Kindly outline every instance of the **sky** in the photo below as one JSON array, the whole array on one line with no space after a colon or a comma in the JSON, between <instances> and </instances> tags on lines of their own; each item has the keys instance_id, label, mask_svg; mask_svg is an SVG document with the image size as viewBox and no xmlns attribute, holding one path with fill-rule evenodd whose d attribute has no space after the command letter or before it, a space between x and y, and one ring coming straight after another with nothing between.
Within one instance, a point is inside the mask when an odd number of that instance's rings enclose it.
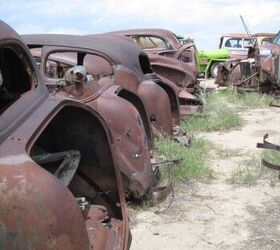
<instances>
[{"instance_id":1,"label":"sky","mask_svg":"<svg viewBox=\"0 0 280 250\"><path fill-rule=\"evenodd\" d=\"M226 1L218 0L194 0L192 1L182 0L93 0L36 0L0 0L0 19L10 25L20 34L45 33L88 34L92 34L125 29L140 28L164 28L172 31L177 34L183 35L194 39L197 46L200 50L218 49L219 39L223 34L230 33L244 33L245 31L239 16L242 15L251 33L262 32L278 32L280 25L280 0L230 0Z\"/></svg>"}]
</instances>

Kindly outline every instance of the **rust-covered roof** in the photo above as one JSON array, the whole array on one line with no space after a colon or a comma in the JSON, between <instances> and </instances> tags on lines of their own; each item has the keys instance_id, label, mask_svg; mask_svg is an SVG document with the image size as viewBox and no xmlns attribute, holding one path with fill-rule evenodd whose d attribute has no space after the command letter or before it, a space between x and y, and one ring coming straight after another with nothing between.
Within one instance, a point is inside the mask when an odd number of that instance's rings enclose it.
<instances>
[{"instance_id":1,"label":"rust-covered roof","mask_svg":"<svg viewBox=\"0 0 280 250\"><path fill-rule=\"evenodd\" d=\"M162 37L169 41L175 49L181 46L174 34L174 33L168 30L164 29L150 28L152 29L135 29L123 30L105 33L105 34L120 35L128 36L135 35L152 35Z\"/></svg>"},{"instance_id":2,"label":"rust-covered roof","mask_svg":"<svg viewBox=\"0 0 280 250\"><path fill-rule=\"evenodd\" d=\"M144 76L139 62L139 56L145 54L138 46L129 40L119 36L105 35L92 35L84 36L72 35L50 34L40 34L38 35L23 35L22 37L24 41L28 44L30 48L40 46L42 45L79 48L96 51L110 57L112 61L116 64L120 64L128 68L134 72L140 80Z\"/></svg>"},{"instance_id":3,"label":"rust-covered roof","mask_svg":"<svg viewBox=\"0 0 280 250\"><path fill-rule=\"evenodd\" d=\"M16 31L9 26L4 22L0 20L0 40L3 41L1 40L6 40L10 39L17 40L21 41L21 40L20 36L16 33Z\"/></svg>"}]
</instances>

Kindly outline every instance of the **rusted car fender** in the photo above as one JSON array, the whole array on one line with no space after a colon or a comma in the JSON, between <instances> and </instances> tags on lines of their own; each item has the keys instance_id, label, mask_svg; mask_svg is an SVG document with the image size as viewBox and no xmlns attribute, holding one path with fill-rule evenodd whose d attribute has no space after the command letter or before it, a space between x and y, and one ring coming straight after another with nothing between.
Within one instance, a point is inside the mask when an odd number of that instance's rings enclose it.
<instances>
[{"instance_id":1,"label":"rusted car fender","mask_svg":"<svg viewBox=\"0 0 280 250\"><path fill-rule=\"evenodd\" d=\"M22 154L18 155L14 155L13 158L20 162L17 164L9 164L8 158L0 158L1 178L1 189L0 193L1 203L0 215L1 219L0 226L0 249L49 249L53 248L76 249L89 249L90 245L86 229L80 209L76 203L74 198L67 188L65 188L59 180L32 162L27 155ZM71 221L71 227L68 226ZM11 160L13 156L9 156Z\"/></svg>"},{"instance_id":2,"label":"rusted car fender","mask_svg":"<svg viewBox=\"0 0 280 250\"><path fill-rule=\"evenodd\" d=\"M151 80L143 80L140 85L139 82L132 74L128 74L128 70L121 66L114 67L115 83L132 92L136 92L141 98L145 104L148 111L149 119L153 126L152 125L153 132L155 136L160 137L165 134L172 136L173 133L172 128L172 120L171 107L168 95L160 86L156 84Z\"/></svg>"},{"instance_id":3,"label":"rusted car fender","mask_svg":"<svg viewBox=\"0 0 280 250\"><path fill-rule=\"evenodd\" d=\"M91 100L85 101L86 104L95 109L103 116L111 130L116 146L116 152L118 156L120 164L120 170L123 176L124 182L125 192L133 194L134 198L139 198L148 193L152 186L153 182L153 174L150 159L149 147L146 135L140 115L136 108L127 101L117 96L115 93L119 91L119 86L115 85L112 85L96 98Z\"/></svg>"},{"instance_id":4,"label":"rusted car fender","mask_svg":"<svg viewBox=\"0 0 280 250\"><path fill-rule=\"evenodd\" d=\"M1 203L2 208L1 219L7 230L16 234L22 244L28 243L33 248L44 246L47 247L51 244L58 248L64 244L64 249L72 249L80 244L79 249L88 249L89 243L96 249L103 249L104 243L95 236L100 234L108 244L108 249L127 249L129 235L127 229L126 209L123 192L122 182L117 165L111 165L114 160L117 164L117 158L113 142L104 140L105 132L104 128L105 122L91 109L78 103L73 105L72 101L65 102L60 98L52 98L51 105L48 100L36 110L33 115L16 130L1 146L1 156L0 160L2 177L1 193L6 203ZM113 189L121 193L114 198L120 204L120 208L108 208L112 217L118 218L111 232L102 227L100 223L94 217L86 217L79 209L78 205L73 196L85 195L89 191L79 183L78 175L88 179L88 183L95 182L102 192L107 192ZM35 157L36 147L45 143L46 148L50 147L53 151L65 150L73 147L79 150L84 159L73 179L67 191L60 181L40 166L31 161ZM99 136L104 139L98 145L94 144L100 139L97 137L93 139L86 129L87 116L91 116L92 122L100 122L96 129L103 131L103 135L99 132ZM94 157L103 157L105 161L89 168L90 155ZM79 116L82 122L80 124L74 112L76 108L85 115L84 120ZM50 138L50 130L54 128L62 138ZM76 123L68 123L67 129L63 132L63 127L59 120L67 122L76 119ZM13 209L13 217L11 217L11 207L21 206L21 210ZM38 233L38 239L46 238L50 240L40 241L35 240ZM53 145L46 145L46 136ZM8 233L4 242L10 244ZM95 152L85 150L96 147ZM98 165L103 166L104 170L100 172ZM10 204L9 213L4 208ZM69 222L74 223L75 227L69 227ZM13 147L13 155L7 154ZM81 141L90 144L81 145ZM108 137L112 137L107 129ZM70 139L68 133L73 133ZM5 180L10 184L5 186ZM97 230L92 231L93 225ZM115 155L111 155L110 148ZM48 130L47 136L43 134ZM11 196L7 195L7 189ZM26 214L21 213L28 210ZM114 239L116 232L118 236ZM94 205L88 208L93 209ZM120 227L117 231L113 231Z\"/></svg>"},{"instance_id":5,"label":"rusted car fender","mask_svg":"<svg viewBox=\"0 0 280 250\"><path fill-rule=\"evenodd\" d=\"M201 112L203 109L203 101L198 97L190 93L184 89L180 88L173 82L169 80L162 76L158 75L154 73L155 74L150 74L154 81L164 88L168 88L172 89L172 93L176 93L175 94L177 98L173 98L174 102L178 103L173 105L179 106L180 114L181 117L185 117L194 113ZM179 119L175 117L175 124L179 125ZM174 114L176 114L177 113L173 111L172 113L174 118ZM173 97L169 97L170 99Z\"/></svg>"}]
</instances>

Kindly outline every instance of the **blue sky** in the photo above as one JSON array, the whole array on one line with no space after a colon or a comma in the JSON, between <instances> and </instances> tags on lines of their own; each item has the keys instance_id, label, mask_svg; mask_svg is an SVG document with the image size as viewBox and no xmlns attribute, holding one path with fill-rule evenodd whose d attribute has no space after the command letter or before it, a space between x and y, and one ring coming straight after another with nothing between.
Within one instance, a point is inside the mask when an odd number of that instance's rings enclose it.
<instances>
[{"instance_id":1,"label":"blue sky","mask_svg":"<svg viewBox=\"0 0 280 250\"><path fill-rule=\"evenodd\" d=\"M261 32L277 32L280 27L280 0L265 1L249 0L230 0L226 1L218 0L207 1L201 0L192 1L176 0L169 1L159 0L140 1L136 0L56 0L41 1L21 0L0 0L0 19L6 22L14 28L19 34L36 33L63 33L78 34L99 33L116 30L135 28L163 28L171 30L176 33L188 36L194 38L198 48L202 50L209 49L213 49L218 48L219 38L222 34L236 32L245 32L238 15L242 15L252 33Z\"/></svg>"}]
</instances>

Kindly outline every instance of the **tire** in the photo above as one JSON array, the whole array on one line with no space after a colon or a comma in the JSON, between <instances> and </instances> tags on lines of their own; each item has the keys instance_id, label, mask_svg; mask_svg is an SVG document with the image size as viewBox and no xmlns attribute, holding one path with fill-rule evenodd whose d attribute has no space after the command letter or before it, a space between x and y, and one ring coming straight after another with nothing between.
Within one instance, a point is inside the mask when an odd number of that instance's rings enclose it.
<instances>
[{"instance_id":1,"label":"tire","mask_svg":"<svg viewBox=\"0 0 280 250\"><path fill-rule=\"evenodd\" d=\"M210 71L211 77L216 78L217 76L219 62L214 62L211 66Z\"/></svg>"}]
</instances>

